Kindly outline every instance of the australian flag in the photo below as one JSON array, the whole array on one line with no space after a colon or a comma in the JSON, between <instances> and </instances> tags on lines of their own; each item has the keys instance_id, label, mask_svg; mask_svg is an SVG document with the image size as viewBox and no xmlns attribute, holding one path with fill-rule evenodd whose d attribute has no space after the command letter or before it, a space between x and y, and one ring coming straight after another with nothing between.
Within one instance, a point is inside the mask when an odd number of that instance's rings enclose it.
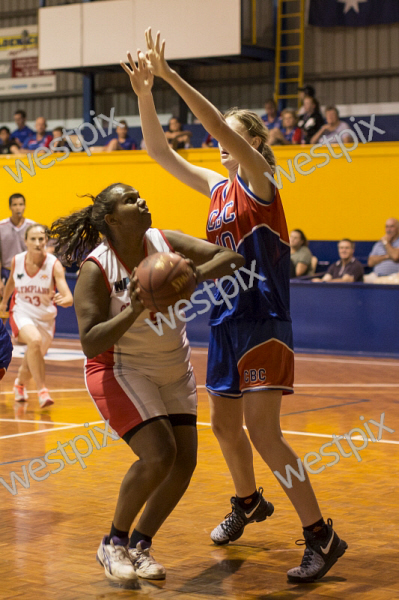
<instances>
[{"instance_id":1,"label":"australian flag","mask_svg":"<svg viewBox=\"0 0 399 600\"><path fill-rule=\"evenodd\" d=\"M321 27L347 26L352 27L360 27L399 22L399 0L310 0L309 11L309 24Z\"/></svg>"}]
</instances>

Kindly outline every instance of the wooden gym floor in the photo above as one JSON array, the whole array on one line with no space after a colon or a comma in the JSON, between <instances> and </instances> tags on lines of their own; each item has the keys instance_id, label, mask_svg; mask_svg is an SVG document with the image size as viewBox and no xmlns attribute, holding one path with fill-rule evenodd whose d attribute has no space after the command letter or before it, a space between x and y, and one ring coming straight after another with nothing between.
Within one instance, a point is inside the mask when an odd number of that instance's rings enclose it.
<instances>
[{"instance_id":1,"label":"wooden gym floor","mask_svg":"<svg viewBox=\"0 0 399 600\"><path fill-rule=\"evenodd\" d=\"M267 522L249 525L240 540L226 547L215 547L209 537L211 530L229 510L229 499L233 492L230 476L210 427L205 382L206 349L194 348L192 357L199 387L199 462L190 487L180 504L155 538L154 555L167 569L167 581L158 583L141 582L137 590L127 590L110 584L94 557L101 538L109 529L120 482L133 457L123 441L113 441L84 459L87 469L74 463L40 481L30 480L30 488L16 483L17 494L13 494L0 483L0 599L19 598L26 600L138 599L159 600L255 599L392 600L399 598L398 479L399 439L399 360L298 355L296 359L296 394L283 398L282 423L287 438L302 458L307 452L316 451L334 434L342 435L372 419L378 423L385 412L385 423L394 433L383 431L381 443L370 443L361 453L362 461L358 462L353 455L311 477L324 516L333 518L336 529L350 547L321 583L307 585L289 585L286 580L286 570L300 563L304 548L294 544L301 536L300 522L278 483L256 454L255 461L258 485L265 488L265 497L275 504L275 513ZM57 404L41 412L34 390L30 393L28 404L15 406L11 390L20 359L14 358L8 373L0 385L0 476L10 485L11 470L23 478L23 467L58 446L103 424L85 389L78 341L55 340L50 358L59 360L46 361L47 383ZM47 468L36 472L38 477L49 472ZM78 444L84 453L86 446L82 440ZM376 435L379 429L372 425L371 429Z\"/></svg>"}]
</instances>

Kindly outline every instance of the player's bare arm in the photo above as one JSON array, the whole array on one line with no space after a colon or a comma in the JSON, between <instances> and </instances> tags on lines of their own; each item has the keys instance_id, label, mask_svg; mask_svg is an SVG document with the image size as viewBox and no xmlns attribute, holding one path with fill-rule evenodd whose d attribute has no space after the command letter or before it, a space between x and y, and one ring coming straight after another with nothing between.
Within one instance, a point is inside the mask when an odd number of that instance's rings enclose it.
<instances>
[{"instance_id":1,"label":"player's bare arm","mask_svg":"<svg viewBox=\"0 0 399 600\"><path fill-rule=\"evenodd\" d=\"M15 260L13 257L12 261L11 266L10 276L5 287L2 300L0 304L0 310L5 312L9 298L11 297L13 293L15 288L15 284L13 276L13 274L15 266Z\"/></svg>"},{"instance_id":2,"label":"player's bare arm","mask_svg":"<svg viewBox=\"0 0 399 600\"><path fill-rule=\"evenodd\" d=\"M54 296L53 300L57 306L66 308L73 305L73 297L71 292L66 281L65 276L64 270L60 262L58 260L54 266L54 278L56 287L58 291Z\"/></svg>"},{"instance_id":3,"label":"player's bare arm","mask_svg":"<svg viewBox=\"0 0 399 600\"><path fill-rule=\"evenodd\" d=\"M225 178L221 175L210 170L192 165L173 150L168 143L164 132L160 124L156 111L152 94L153 76L143 54L138 50L137 65L129 52L127 56L130 67L121 62L121 66L129 76L133 91L137 94L143 134L148 154L170 173L185 184L208 197L213 186Z\"/></svg>"},{"instance_id":4,"label":"player's bare arm","mask_svg":"<svg viewBox=\"0 0 399 600\"><path fill-rule=\"evenodd\" d=\"M157 34L155 44L152 37L150 28L146 32L147 51L146 57L153 74L162 78L173 87L189 107L192 112L200 121L209 134L218 140L219 144L229 152L240 165L240 174L249 184L252 191L262 199L266 201L272 201L274 194L273 186L265 176L265 171L272 175L272 170L263 156L238 133L231 129L219 111L203 96L185 81L173 70L167 64L164 57L165 49L165 40L160 44L160 33Z\"/></svg>"},{"instance_id":5,"label":"player's bare arm","mask_svg":"<svg viewBox=\"0 0 399 600\"><path fill-rule=\"evenodd\" d=\"M83 264L76 286L74 298L80 337L84 353L88 358L92 358L108 350L124 335L144 309L143 305L137 300L135 289L131 294L131 304L124 309L121 313L110 319L108 318L110 301L110 295L99 267L90 260Z\"/></svg>"},{"instance_id":6,"label":"player's bare arm","mask_svg":"<svg viewBox=\"0 0 399 600\"><path fill-rule=\"evenodd\" d=\"M215 279L234 272L234 270L239 268L245 264L245 260L243 256L227 248L221 247L185 234L174 231L163 231L174 250L182 254L193 262L196 268L197 282L200 283L208 279ZM236 265L231 268L231 264Z\"/></svg>"}]
</instances>

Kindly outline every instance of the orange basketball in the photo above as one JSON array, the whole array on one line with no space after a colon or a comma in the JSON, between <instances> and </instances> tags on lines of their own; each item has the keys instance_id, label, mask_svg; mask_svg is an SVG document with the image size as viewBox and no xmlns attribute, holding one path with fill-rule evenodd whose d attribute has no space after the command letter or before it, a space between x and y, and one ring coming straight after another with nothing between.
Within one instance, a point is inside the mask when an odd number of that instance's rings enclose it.
<instances>
[{"instance_id":1,"label":"orange basketball","mask_svg":"<svg viewBox=\"0 0 399 600\"><path fill-rule=\"evenodd\" d=\"M138 283L140 289L139 298L143 303L146 308L154 312L163 312L168 313L168 306L173 308L176 302L183 299L189 300L196 287L196 279L192 269L182 257L174 253L155 253L145 258L139 265L136 272Z\"/></svg>"}]
</instances>

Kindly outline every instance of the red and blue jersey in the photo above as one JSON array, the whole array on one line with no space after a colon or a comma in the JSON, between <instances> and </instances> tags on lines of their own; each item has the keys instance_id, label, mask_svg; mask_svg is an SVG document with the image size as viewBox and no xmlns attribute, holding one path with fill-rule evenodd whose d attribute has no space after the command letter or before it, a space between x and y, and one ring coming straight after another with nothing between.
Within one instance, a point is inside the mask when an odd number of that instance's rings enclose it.
<instances>
[{"instance_id":1,"label":"red and blue jersey","mask_svg":"<svg viewBox=\"0 0 399 600\"><path fill-rule=\"evenodd\" d=\"M277 319L291 322L289 307L290 246L286 221L279 193L276 187L273 200L269 202L260 198L253 193L238 174L231 184L226 178L211 189L211 200L207 225L207 238L210 242L230 248L244 256L246 262L245 267L248 271L254 271L262 280L240 270L240 275L244 281L247 289L240 285L238 294L230 299L233 308L229 308L224 301L213 308L210 320L210 325L216 325L227 319L238 319L243 318L251 320L268 319ZM233 296L234 288L232 281L224 280L223 287L229 296ZM220 292L216 291L216 299L221 300Z\"/></svg>"}]
</instances>

